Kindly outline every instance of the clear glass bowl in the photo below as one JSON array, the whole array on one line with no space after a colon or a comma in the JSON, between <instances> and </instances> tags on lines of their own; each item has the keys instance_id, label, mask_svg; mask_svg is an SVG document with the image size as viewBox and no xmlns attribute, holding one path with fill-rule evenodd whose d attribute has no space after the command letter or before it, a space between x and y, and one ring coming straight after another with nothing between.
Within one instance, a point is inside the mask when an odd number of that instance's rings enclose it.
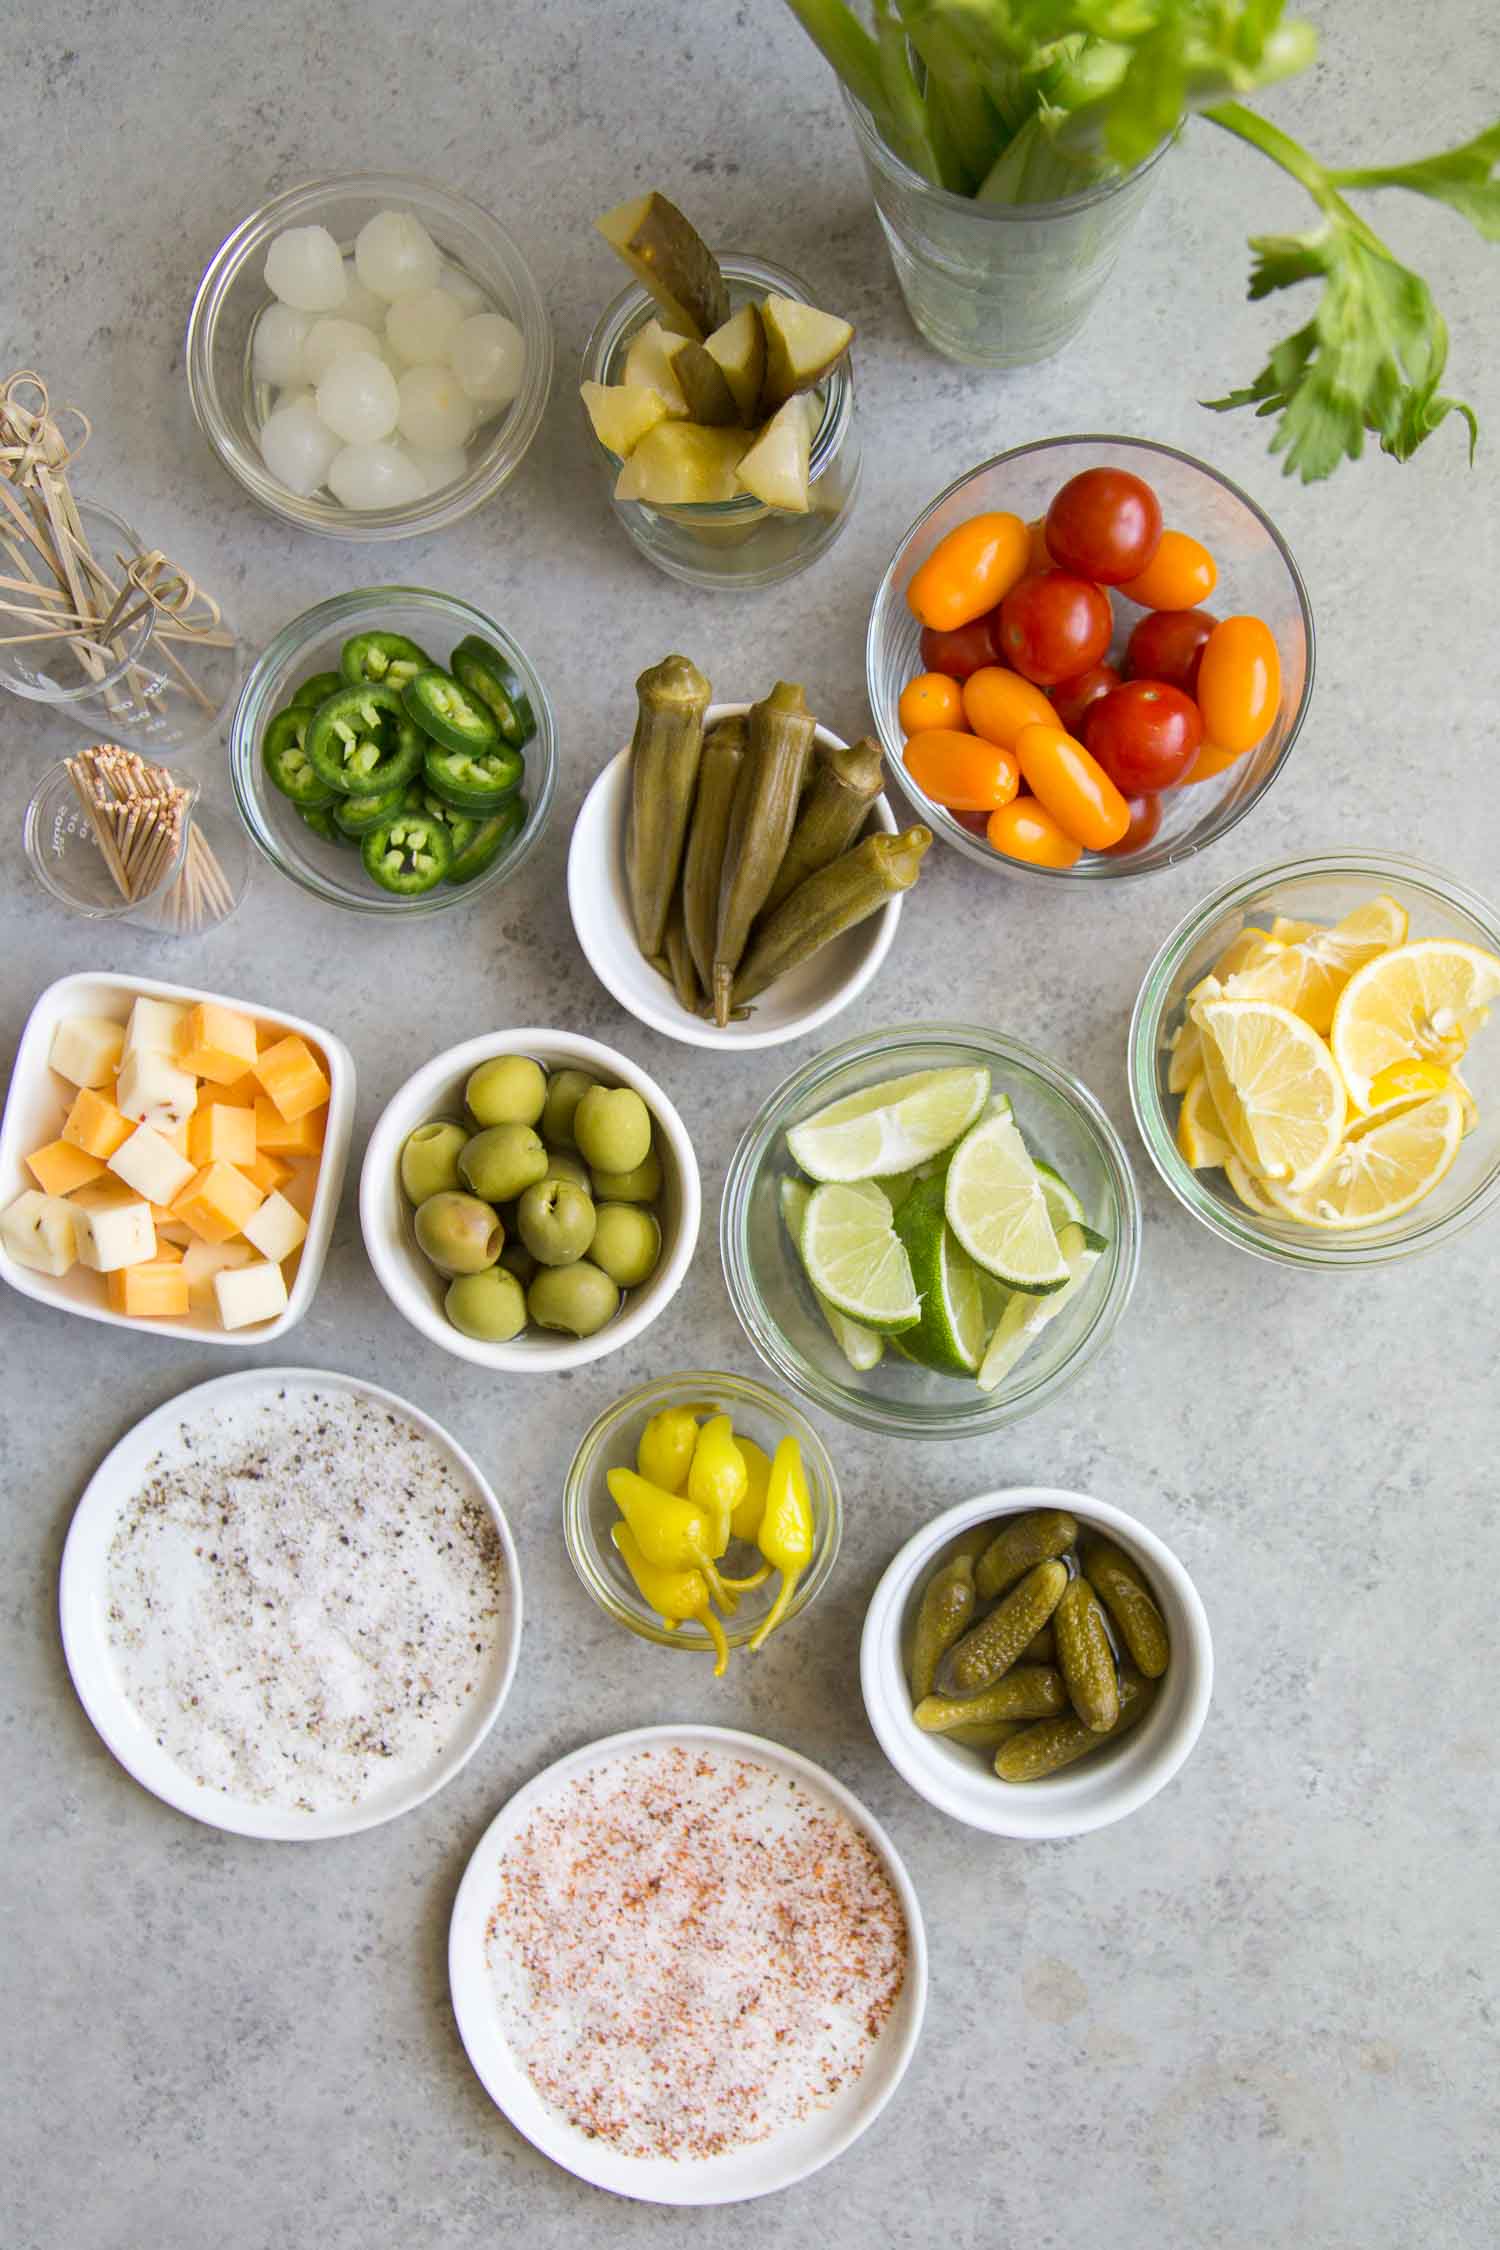
<instances>
[{"instance_id":1,"label":"clear glass bowl","mask_svg":"<svg viewBox=\"0 0 1500 2250\"><path fill-rule=\"evenodd\" d=\"M1102 1348L1126 1308L1139 1261L1140 1210L1127 1156L1109 1120L1087 1088L1051 1060L1015 1039L974 1026L935 1024L889 1028L849 1042L810 1062L778 1088L743 1136L728 1167L721 1208L720 1251L731 1300L748 1337L768 1367L817 1405L862 1428L913 1438L968 1438L1006 1426L1033 1411L1076 1377ZM786 1130L815 1112L864 1087L918 1070L961 1065L988 1066L993 1092L1008 1094L1030 1150L1053 1166L1081 1197L1090 1224L1109 1239L1087 1285L1042 1333L997 1390L983 1394L971 1380L928 1372L890 1350L869 1374L852 1371L822 1317L781 1216L779 1188L784 1177L800 1177L785 1147Z\"/></svg>"},{"instance_id":2,"label":"clear glass bowl","mask_svg":"<svg viewBox=\"0 0 1500 2250\"><path fill-rule=\"evenodd\" d=\"M1138 1129L1160 1176L1181 1204L1221 1238L1262 1258L1307 1269L1359 1269L1430 1251L1475 1223L1500 1200L1500 1023L1477 1032L1461 1067L1478 1103L1479 1118L1447 1176L1424 1200L1384 1226L1331 1234L1252 1212L1239 1203L1221 1170L1192 1171L1175 1144L1178 1097L1167 1090L1171 1038L1183 1019L1186 994L1247 924L1268 927L1274 916L1331 924L1375 893L1388 892L1407 906L1411 939L1448 936L1500 954L1500 912L1452 876L1406 855L1350 850L1310 856L1257 869L1214 892L1174 928L1147 971L1131 1020L1128 1050L1129 1089Z\"/></svg>"},{"instance_id":3,"label":"clear glass bowl","mask_svg":"<svg viewBox=\"0 0 1500 2250\"><path fill-rule=\"evenodd\" d=\"M654 507L642 502L613 500L613 488L623 463L591 434L591 443L604 473L616 515L635 544L659 569L689 583L715 589L750 589L773 584L806 568L832 545L848 520L859 485L861 453L855 421L853 379L847 355L814 396L821 397L824 412L810 451L811 507L804 516L773 510L749 495L705 506ZM584 351L581 378L607 384L623 380L624 361L633 337L660 310L645 288L632 284L605 309ZM775 292L814 305L818 295L796 275L767 261L727 254L719 260L733 308Z\"/></svg>"},{"instance_id":4,"label":"clear glass bowl","mask_svg":"<svg viewBox=\"0 0 1500 2250\"><path fill-rule=\"evenodd\" d=\"M670 1632L644 1602L612 1542L610 1528L620 1515L605 1484L609 1469L635 1466L641 1433L651 1416L671 1406L730 1415L736 1432L753 1440L770 1456L785 1435L799 1440L814 1520L814 1552L776 1631L780 1636L814 1600L832 1572L842 1534L842 1502L836 1471L822 1439L797 1409L756 1380L717 1372L688 1372L645 1385L627 1393L598 1418L580 1443L567 1476L564 1498L564 1532L569 1556L583 1585L600 1608L622 1626L658 1646L694 1654L712 1654L712 1644L701 1627L690 1622ZM722 1620L730 1648L744 1647L774 1602L780 1578L774 1572L765 1586L742 1596L735 1616ZM733 1541L722 1563L727 1575L748 1575L760 1562L758 1550Z\"/></svg>"},{"instance_id":5,"label":"clear glass bowl","mask_svg":"<svg viewBox=\"0 0 1500 2250\"><path fill-rule=\"evenodd\" d=\"M1208 466L1175 449L1132 438L1084 435L1038 441L987 461L952 484L918 517L902 539L876 593L867 631L866 666L869 701L895 780L937 835L994 875L1050 884L1121 880L1175 865L1228 833L1255 806L1288 758L1307 712L1315 669L1311 607L1299 571L1280 533L1249 496ZM1161 826L1148 846L1125 857L1086 853L1071 870L1045 869L1007 859L916 786L902 763L905 734L896 709L903 687L920 669L920 626L907 605L906 588L920 563L949 531L974 514L992 510L1015 512L1029 521L1042 514L1059 487L1078 472L1096 466L1114 466L1142 476L1157 492L1165 521L1198 537L1213 553L1220 575L1210 606L1216 615L1252 613L1264 620L1277 638L1282 670L1281 706L1269 734L1218 777L1163 792ZM1117 661L1132 626L1145 612L1125 602L1110 659Z\"/></svg>"},{"instance_id":6,"label":"clear glass bowl","mask_svg":"<svg viewBox=\"0 0 1500 2250\"><path fill-rule=\"evenodd\" d=\"M356 590L320 603L292 620L268 646L251 671L233 717L229 748L231 776L238 808L255 845L274 866L307 891L331 904L366 914L412 916L457 907L509 879L530 856L549 819L557 778L557 750L554 714L543 684L521 647L496 621L454 597L418 588L388 586ZM348 638L368 628L401 632L418 641L441 664L459 639L472 632L490 641L503 652L523 682L537 720L537 733L526 746L523 792L530 806L525 823L487 871L470 881L406 898L383 892L365 874L357 847L333 843L317 835L265 774L260 747L269 721L289 702L299 682L321 670L337 670L340 647Z\"/></svg>"},{"instance_id":7,"label":"clear glass bowl","mask_svg":"<svg viewBox=\"0 0 1500 2250\"><path fill-rule=\"evenodd\" d=\"M510 234L493 216L466 197L401 173L374 172L316 178L286 190L245 217L222 242L199 283L187 330L187 370L191 403L199 426L225 467L264 509L299 528L329 537L359 542L425 535L455 522L495 495L514 473L536 434L550 389L554 352L550 321L534 277ZM329 229L347 256L364 222L386 208L416 215L444 253L519 327L527 350L523 385L510 406L472 440L464 476L415 502L383 510L349 511L331 497L300 499L268 474L257 441L264 387L251 374L251 344L256 318L270 299L264 280L265 254L273 237L287 227L317 223Z\"/></svg>"}]
</instances>

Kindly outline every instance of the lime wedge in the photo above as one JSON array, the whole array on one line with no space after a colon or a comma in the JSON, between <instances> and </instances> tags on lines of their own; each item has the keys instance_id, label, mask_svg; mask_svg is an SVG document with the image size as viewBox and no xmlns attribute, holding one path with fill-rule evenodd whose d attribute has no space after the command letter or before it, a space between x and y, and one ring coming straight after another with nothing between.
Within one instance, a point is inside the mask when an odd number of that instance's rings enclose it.
<instances>
[{"instance_id":1,"label":"lime wedge","mask_svg":"<svg viewBox=\"0 0 1500 2250\"><path fill-rule=\"evenodd\" d=\"M934 1179L915 1188L895 1218L895 1232L905 1247L921 1301L921 1322L900 1339L905 1356L935 1371L958 1375L975 1374L988 1336L979 1273L957 1243L943 1215L943 1182Z\"/></svg>"},{"instance_id":2,"label":"lime wedge","mask_svg":"<svg viewBox=\"0 0 1500 2250\"><path fill-rule=\"evenodd\" d=\"M1070 1276L1043 1193L1042 1181L1011 1114L996 1114L984 1117L966 1136L950 1161L946 1176L945 1207L947 1219L962 1247L976 1263L1014 1288L1036 1295L1062 1288Z\"/></svg>"},{"instance_id":3,"label":"lime wedge","mask_svg":"<svg viewBox=\"0 0 1500 2250\"><path fill-rule=\"evenodd\" d=\"M988 1392L996 1390L1043 1330L1082 1289L1099 1257L1104 1239L1079 1226L1065 1224L1057 1238L1068 1266L1068 1277L1062 1286L1042 1296L1017 1293L1010 1298L983 1356L977 1379L980 1390ZM1090 1239L1101 1248L1090 1247Z\"/></svg>"},{"instance_id":4,"label":"lime wedge","mask_svg":"<svg viewBox=\"0 0 1500 2250\"><path fill-rule=\"evenodd\" d=\"M854 1371L864 1373L876 1366L884 1355L883 1338L848 1318L814 1288L813 1295L838 1347ZM805 1182L787 1177L780 1182L780 1206L784 1222L800 1257L802 1253L802 1231L812 1191ZM868 1189L861 1185L857 1192L868 1194Z\"/></svg>"},{"instance_id":5,"label":"lime wedge","mask_svg":"<svg viewBox=\"0 0 1500 2250\"><path fill-rule=\"evenodd\" d=\"M1043 1198L1055 1231L1059 1232L1065 1224L1083 1224L1086 1216L1084 1205L1076 1193L1053 1167L1041 1159L1034 1159L1035 1168L1041 1183Z\"/></svg>"},{"instance_id":6,"label":"lime wedge","mask_svg":"<svg viewBox=\"0 0 1500 2250\"><path fill-rule=\"evenodd\" d=\"M989 1073L983 1068L955 1067L921 1072L868 1087L833 1104L792 1129L787 1136L788 1149L801 1170L818 1182L846 1182L873 1179L910 1170L934 1157L957 1141L979 1116L989 1093Z\"/></svg>"},{"instance_id":7,"label":"lime wedge","mask_svg":"<svg viewBox=\"0 0 1500 2250\"><path fill-rule=\"evenodd\" d=\"M889 1205L882 1194L877 1202L867 1183L832 1183L818 1187L811 1196L803 1221L801 1248L808 1277L815 1290L848 1319L878 1334L895 1334L918 1326L922 1310L906 1249L895 1234Z\"/></svg>"}]
</instances>

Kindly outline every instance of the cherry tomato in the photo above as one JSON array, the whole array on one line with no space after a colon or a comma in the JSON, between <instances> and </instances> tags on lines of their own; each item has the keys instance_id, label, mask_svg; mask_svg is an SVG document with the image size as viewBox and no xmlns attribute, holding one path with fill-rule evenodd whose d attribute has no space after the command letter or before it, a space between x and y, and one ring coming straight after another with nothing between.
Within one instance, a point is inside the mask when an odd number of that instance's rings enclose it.
<instances>
[{"instance_id":1,"label":"cherry tomato","mask_svg":"<svg viewBox=\"0 0 1500 2250\"><path fill-rule=\"evenodd\" d=\"M1150 564L1162 535L1161 508L1149 484L1126 471L1100 466L1069 479L1053 498L1044 519L1046 544L1058 567L1105 585L1118 585L1138 577Z\"/></svg>"},{"instance_id":2,"label":"cherry tomato","mask_svg":"<svg viewBox=\"0 0 1500 2250\"><path fill-rule=\"evenodd\" d=\"M1217 747L1235 752L1251 748L1263 738L1275 720L1280 698L1280 665L1276 641L1266 624L1251 615L1230 616L1215 626L1202 652L1196 689L1205 735Z\"/></svg>"},{"instance_id":3,"label":"cherry tomato","mask_svg":"<svg viewBox=\"0 0 1500 2250\"><path fill-rule=\"evenodd\" d=\"M1108 597L1095 582L1058 570L1022 578L1002 600L997 641L1001 661L1043 687L1071 678L1101 661L1110 643L1114 617Z\"/></svg>"},{"instance_id":4,"label":"cherry tomato","mask_svg":"<svg viewBox=\"0 0 1500 2250\"><path fill-rule=\"evenodd\" d=\"M1173 787L1190 767L1203 739L1203 723L1197 705L1179 689L1158 681L1132 680L1092 705L1086 717L1084 739L1090 752L1125 796Z\"/></svg>"},{"instance_id":5,"label":"cherry tomato","mask_svg":"<svg viewBox=\"0 0 1500 2250\"><path fill-rule=\"evenodd\" d=\"M1001 661L998 643L999 615L993 610L955 630L940 632L926 627L920 637L921 661L928 672L938 673L961 682L977 670Z\"/></svg>"},{"instance_id":6,"label":"cherry tomato","mask_svg":"<svg viewBox=\"0 0 1500 2250\"><path fill-rule=\"evenodd\" d=\"M1024 729L1018 739L1015 755L1021 774L1034 796L1075 842L1095 851L1104 851L1127 831L1130 816L1124 797L1086 748L1057 727L1035 726Z\"/></svg>"},{"instance_id":7,"label":"cherry tomato","mask_svg":"<svg viewBox=\"0 0 1500 2250\"><path fill-rule=\"evenodd\" d=\"M1139 620L1131 633L1126 647L1125 668L1127 676L1162 681L1193 695L1202 651L1218 620L1205 611L1191 609L1181 611L1157 610Z\"/></svg>"},{"instance_id":8,"label":"cherry tomato","mask_svg":"<svg viewBox=\"0 0 1500 2250\"><path fill-rule=\"evenodd\" d=\"M1120 592L1127 598L1150 609L1160 611L1191 610L1209 597L1217 582L1217 568L1209 551L1187 533L1170 528L1163 530L1153 556L1141 572L1120 584Z\"/></svg>"},{"instance_id":9,"label":"cherry tomato","mask_svg":"<svg viewBox=\"0 0 1500 2250\"><path fill-rule=\"evenodd\" d=\"M1182 787L1217 777L1247 753L1240 750L1228 750L1206 741L1202 746L1190 769L1182 777Z\"/></svg>"},{"instance_id":10,"label":"cherry tomato","mask_svg":"<svg viewBox=\"0 0 1500 2250\"><path fill-rule=\"evenodd\" d=\"M1004 667L992 666L973 673L962 688L963 710L971 731L1007 749L1012 748L1023 726L1034 724L1057 724L1057 715L1049 699L1032 683Z\"/></svg>"},{"instance_id":11,"label":"cherry tomato","mask_svg":"<svg viewBox=\"0 0 1500 2250\"><path fill-rule=\"evenodd\" d=\"M992 815L982 812L957 811L952 815L958 824L972 834L979 836L986 836L988 823Z\"/></svg>"},{"instance_id":12,"label":"cherry tomato","mask_svg":"<svg viewBox=\"0 0 1500 2250\"><path fill-rule=\"evenodd\" d=\"M1074 739L1082 739L1084 714L1093 702L1121 684L1121 673L1113 666L1106 663L1095 665L1072 679L1058 683L1051 691L1050 700L1058 722Z\"/></svg>"},{"instance_id":13,"label":"cherry tomato","mask_svg":"<svg viewBox=\"0 0 1500 2250\"><path fill-rule=\"evenodd\" d=\"M1029 548L1027 569L1029 574L1041 573L1054 567L1054 562L1046 543L1044 518L1038 517L1027 524Z\"/></svg>"},{"instance_id":14,"label":"cherry tomato","mask_svg":"<svg viewBox=\"0 0 1500 2250\"><path fill-rule=\"evenodd\" d=\"M916 786L941 804L954 811L990 811L1010 801L1020 784L1015 754L973 735L953 730L932 730L913 736L905 745L902 759Z\"/></svg>"},{"instance_id":15,"label":"cherry tomato","mask_svg":"<svg viewBox=\"0 0 1500 2250\"><path fill-rule=\"evenodd\" d=\"M956 679L938 672L924 672L908 682L899 699L898 714L903 731L908 736L935 728L950 728L962 730L964 725L964 705L962 692Z\"/></svg>"},{"instance_id":16,"label":"cherry tomato","mask_svg":"<svg viewBox=\"0 0 1500 2250\"><path fill-rule=\"evenodd\" d=\"M1033 796L1021 795L989 816L986 831L988 842L998 853L1029 864L1056 869L1073 868L1081 855L1081 848Z\"/></svg>"},{"instance_id":17,"label":"cherry tomato","mask_svg":"<svg viewBox=\"0 0 1500 2250\"><path fill-rule=\"evenodd\" d=\"M965 625L995 606L1026 571L1029 542L1025 522L1010 513L985 513L968 519L949 532L919 567L907 587L908 606L922 624L945 632Z\"/></svg>"},{"instance_id":18,"label":"cherry tomato","mask_svg":"<svg viewBox=\"0 0 1500 2250\"><path fill-rule=\"evenodd\" d=\"M1131 822L1125 833L1114 845L1107 847L1108 855L1125 857L1141 849L1153 839L1160 825L1162 810L1159 796L1152 793L1128 797L1127 802Z\"/></svg>"}]
</instances>

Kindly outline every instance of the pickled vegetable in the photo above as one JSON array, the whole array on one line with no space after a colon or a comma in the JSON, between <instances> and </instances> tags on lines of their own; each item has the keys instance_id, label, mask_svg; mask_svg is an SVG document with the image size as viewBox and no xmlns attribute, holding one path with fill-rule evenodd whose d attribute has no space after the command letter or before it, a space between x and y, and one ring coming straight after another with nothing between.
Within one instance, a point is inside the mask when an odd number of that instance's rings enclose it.
<instances>
[{"instance_id":1,"label":"pickled vegetable","mask_svg":"<svg viewBox=\"0 0 1500 2250\"><path fill-rule=\"evenodd\" d=\"M698 341L686 340L672 356L673 370L687 405L689 416L694 423L712 426L740 424L734 395L719 363Z\"/></svg>"},{"instance_id":2,"label":"pickled vegetable","mask_svg":"<svg viewBox=\"0 0 1500 2250\"><path fill-rule=\"evenodd\" d=\"M1052 1617L1070 1576L1063 1562L1047 1559L1028 1572L989 1616L962 1637L950 1654L946 1664L955 1690L969 1695L995 1682L1016 1662L1023 1648Z\"/></svg>"},{"instance_id":3,"label":"pickled vegetable","mask_svg":"<svg viewBox=\"0 0 1500 2250\"><path fill-rule=\"evenodd\" d=\"M1038 1718L1061 1713L1068 1707L1068 1696L1060 1673L1053 1667L1017 1665L992 1685L973 1695L960 1697L928 1693L916 1702L913 1714L916 1724L924 1732L951 1734L962 1725L1006 1720Z\"/></svg>"},{"instance_id":4,"label":"pickled vegetable","mask_svg":"<svg viewBox=\"0 0 1500 2250\"><path fill-rule=\"evenodd\" d=\"M734 399L741 423L748 427L755 425L765 371L766 349L765 332L757 306L745 305L705 339L704 347L722 371Z\"/></svg>"},{"instance_id":5,"label":"pickled vegetable","mask_svg":"<svg viewBox=\"0 0 1500 2250\"><path fill-rule=\"evenodd\" d=\"M924 1590L915 1625L910 1673L911 1692L918 1709L918 1725L926 1725L919 1713L926 1699L930 1699L940 1660L958 1639L972 1618L975 1602L973 1558L962 1552L934 1575Z\"/></svg>"},{"instance_id":6,"label":"pickled vegetable","mask_svg":"<svg viewBox=\"0 0 1500 2250\"><path fill-rule=\"evenodd\" d=\"M779 681L769 696L751 707L746 750L731 811L720 891L714 955L712 991L716 1021L722 1026L728 1022L734 978L750 935L751 925L768 897L791 838L816 725L801 686Z\"/></svg>"},{"instance_id":7,"label":"pickled vegetable","mask_svg":"<svg viewBox=\"0 0 1500 2250\"><path fill-rule=\"evenodd\" d=\"M616 500L635 500L658 506L713 505L735 498L737 490L736 469L746 449L745 433L737 428L706 427L689 421L667 420L659 423L639 442L621 470L614 489Z\"/></svg>"},{"instance_id":8,"label":"pickled vegetable","mask_svg":"<svg viewBox=\"0 0 1500 2250\"><path fill-rule=\"evenodd\" d=\"M852 344L854 329L847 321L785 296L773 293L764 300L759 312L765 334L766 362L759 405L762 415L772 414L789 398L820 383L830 373Z\"/></svg>"},{"instance_id":9,"label":"pickled vegetable","mask_svg":"<svg viewBox=\"0 0 1500 2250\"><path fill-rule=\"evenodd\" d=\"M992 1599L1003 1593L1037 1563L1061 1557L1079 1538L1077 1519L1064 1510L1040 1510L1009 1517L984 1548L975 1568L976 1589L981 1599Z\"/></svg>"},{"instance_id":10,"label":"pickled vegetable","mask_svg":"<svg viewBox=\"0 0 1500 2250\"><path fill-rule=\"evenodd\" d=\"M1086 1535L1080 1545L1081 1566L1086 1579L1101 1599L1134 1664L1147 1679L1154 1680L1166 1671L1170 1656L1169 1634L1161 1612L1138 1568L1116 1545L1098 1535Z\"/></svg>"},{"instance_id":11,"label":"pickled vegetable","mask_svg":"<svg viewBox=\"0 0 1500 2250\"><path fill-rule=\"evenodd\" d=\"M737 462L736 476L739 486L766 505L788 513L806 514L810 507L810 466L812 422L806 403L795 395L777 410Z\"/></svg>"},{"instance_id":12,"label":"pickled vegetable","mask_svg":"<svg viewBox=\"0 0 1500 2250\"><path fill-rule=\"evenodd\" d=\"M718 722L704 738L696 792L682 872L681 895L686 941L704 993L711 992L720 885L732 807L748 733L746 718L737 716Z\"/></svg>"},{"instance_id":13,"label":"pickled vegetable","mask_svg":"<svg viewBox=\"0 0 1500 2250\"><path fill-rule=\"evenodd\" d=\"M757 933L732 983L732 1001L737 1007L751 1000L840 935L882 909L890 899L915 884L933 832L920 824L894 837L881 831L799 884Z\"/></svg>"},{"instance_id":14,"label":"pickled vegetable","mask_svg":"<svg viewBox=\"0 0 1500 2250\"><path fill-rule=\"evenodd\" d=\"M627 879L638 942L647 958L660 954L681 862L702 749L703 715L711 694L709 683L688 658L674 654L640 675L637 682L638 714L631 749L630 774L631 792L626 844Z\"/></svg>"},{"instance_id":15,"label":"pickled vegetable","mask_svg":"<svg viewBox=\"0 0 1500 2250\"><path fill-rule=\"evenodd\" d=\"M997 1750L993 1767L999 1779L1016 1784L1036 1781L1071 1764L1097 1750L1104 1742L1116 1740L1144 1717L1155 1694L1154 1685L1131 1670L1120 1677L1118 1717L1106 1734L1094 1730L1075 1714L1043 1720L1013 1736Z\"/></svg>"},{"instance_id":16,"label":"pickled vegetable","mask_svg":"<svg viewBox=\"0 0 1500 2250\"><path fill-rule=\"evenodd\" d=\"M1074 1712L1096 1734L1110 1731L1119 1715L1119 1696L1113 1651L1098 1598L1085 1578L1072 1578L1057 1606L1053 1619L1058 1664Z\"/></svg>"},{"instance_id":17,"label":"pickled vegetable","mask_svg":"<svg viewBox=\"0 0 1500 2250\"><path fill-rule=\"evenodd\" d=\"M846 852L854 843L884 782L883 753L874 739L867 736L849 747L815 751L813 769L782 864L760 914L762 924L804 880Z\"/></svg>"},{"instance_id":18,"label":"pickled vegetable","mask_svg":"<svg viewBox=\"0 0 1500 2250\"><path fill-rule=\"evenodd\" d=\"M727 321L730 310L728 291L715 257L679 209L654 189L612 209L595 221L597 229L654 298L672 329L700 341Z\"/></svg>"}]
</instances>

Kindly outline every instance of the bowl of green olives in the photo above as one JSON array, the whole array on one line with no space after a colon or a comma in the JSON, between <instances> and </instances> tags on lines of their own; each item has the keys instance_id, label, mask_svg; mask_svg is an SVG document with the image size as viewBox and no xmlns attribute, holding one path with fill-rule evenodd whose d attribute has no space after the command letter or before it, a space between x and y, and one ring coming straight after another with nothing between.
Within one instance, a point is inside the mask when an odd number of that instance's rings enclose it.
<instances>
[{"instance_id":1,"label":"bowl of green olives","mask_svg":"<svg viewBox=\"0 0 1500 2250\"><path fill-rule=\"evenodd\" d=\"M486 1368L515 1373L555 1373L605 1356L639 1337L676 1293L693 1254L701 1217L701 1190L693 1148L679 1114L662 1089L626 1056L599 1042L546 1028L483 1035L441 1053L406 1081L376 1121L360 1176L360 1218L366 1249L383 1288L402 1316L438 1347Z\"/></svg>"}]
</instances>

